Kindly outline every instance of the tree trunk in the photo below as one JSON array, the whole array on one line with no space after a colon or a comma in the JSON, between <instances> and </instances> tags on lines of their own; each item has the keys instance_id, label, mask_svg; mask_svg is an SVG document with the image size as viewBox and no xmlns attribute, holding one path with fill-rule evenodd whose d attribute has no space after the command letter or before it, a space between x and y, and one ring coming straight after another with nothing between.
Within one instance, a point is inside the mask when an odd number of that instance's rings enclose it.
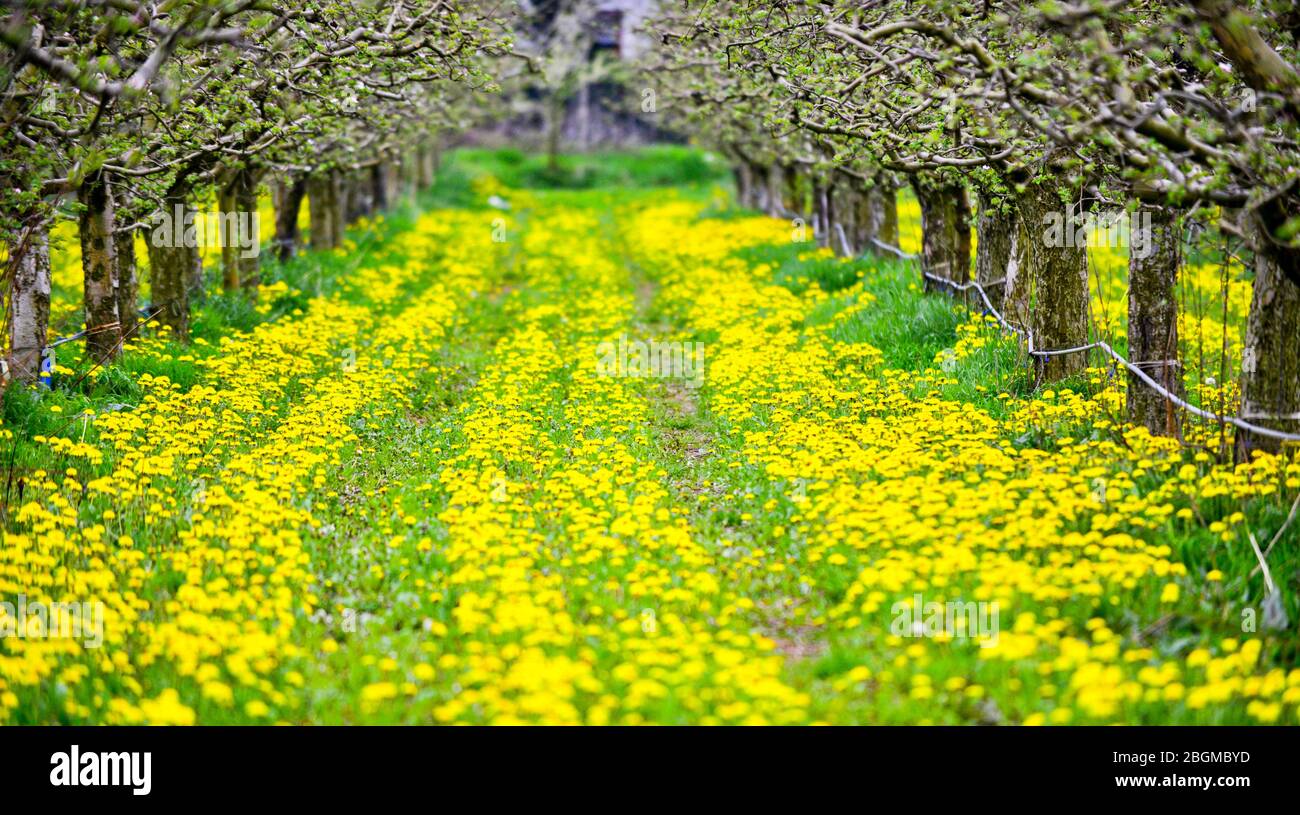
<instances>
[{"instance_id":1,"label":"tree trunk","mask_svg":"<svg viewBox=\"0 0 1300 815\"><path fill-rule=\"evenodd\" d=\"M847 245L850 256L856 256L873 248L870 242L871 232L870 191L859 179L848 179L835 190L834 212L845 233L842 241L837 233L837 242Z\"/></svg>"},{"instance_id":2,"label":"tree trunk","mask_svg":"<svg viewBox=\"0 0 1300 815\"><path fill-rule=\"evenodd\" d=\"M310 236L310 244L313 249L335 249L341 242L342 225L338 223L340 206L340 193L337 173L333 171L326 171L311 176L306 183L305 191L309 202Z\"/></svg>"},{"instance_id":3,"label":"tree trunk","mask_svg":"<svg viewBox=\"0 0 1300 815\"><path fill-rule=\"evenodd\" d=\"M1020 250L1021 226L1019 219L1019 203L1014 213L1005 280L1002 290L1002 313L1009 323L1016 327L1027 331L1030 324L1031 276L1020 266L1021 254Z\"/></svg>"},{"instance_id":4,"label":"tree trunk","mask_svg":"<svg viewBox=\"0 0 1300 815\"><path fill-rule=\"evenodd\" d=\"M416 150L410 148L400 155L400 161L394 165L397 186L399 190L397 194L406 206L416 206L418 189L418 155Z\"/></svg>"},{"instance_id":5,"label":"tree trunk","mask_svg":"<svg viewBox=\"0 0 1300 815\"><path fill-rule=\"evenodd\" d=\"M750 165L742 159L738 159L733 162L733 172L736 189L736 199L740 207L747 209L753 208L754 202L754 181Z\"/></svg>"},{"instance_id":6,"label":"tree trunk","mask_svg":"<svg viewBox=\"0 0 1300 815\"><path fill-rule=\"evenodd\" d=\"M868 196L858 180L846 178L843 182L835 187L832 194L832 207L835 221L838 226L835 230L834 243L838 251L849 257L854 257L863 250L861 238L863 230L861 220L865 213L864 201Z\"/></svg>"},{"instance_id":7,"label":"tree trunk","mask_svg":"<svg viewBox=\"0 0 1300 815\"><path fill-rule=\"evenodd\" d=\"M878 230L878 236L881 241L896 248L899 244L899 232L897 202L897 188L892 181L880 183L877 188L882 205L882 217L881 224Z\"/></svg>"},{"instance_id":8,"label":"tree trunk","mask_svg":"<svg viewBox=\"0 0 1300 815\"><path fill-rule=\"evenodd\" d=\"M332 230L330 241L331 246L340 248L343 244L348 224L349 188L347 176L336 171L333 175L333 180L331 189L333 196L330 201L332 211L327 222Z\"/></svg>"},{"instance_id":9,"label":"tree trunk","mask_svg":"<svg viewBox=\"0 0 1300 815\"><path fill-rule=\"evenodd\" d=\"M840 217L838 210L840 202L838 196L839 192L834 182L828 180L823 189L823 221L826 237L826 245L838 254L844 251L839 233Z\"/></svg>"},{"instance_id":10,"label":"tree trunk","mask_svg":"<svg viewBox=\"0 0 1300 815\"><path fill-rule=\"evenodd\" d=\"M187 190L173 188L163 200L168 218L152 232L148 245L152 307L158 311L158 321L171 329L172 340L187 344L189 338L189 316L190 290L194 283L196 265L202 270L192 220L194 213L187 199ZM178 213L181 217L181 223L173 223Z\"/></svg>"},{"instance_id":11,"label":"tree trunk","mask_svg":"<svg viewBox=\"0 0 1300 815\"><path fill-rule=\"evenodd\" d=\"M854 200L861 194L857 189L852 189L848 183L840 183L837 178L835 182L829 183L825 191L826 203L826 220L829 245L838 257L853 257L857 254L856 223L859 208Z\"/></svg>"},{"instance_id":12,"label":"tree trunk","mask_svg":"<svg viewBox=\"0 0 1300 815\"><path fill-rule=\"evenodd\" d=\"M437 168L438 156L437 149L430 147L420 147L420 190L428 190L437 179L438 172Z\"/></svg>"},{"instance_id":13,"label":"tree trunk","mask_svg":"<svg viewBox=\"0 0 1300 815\"><path fill-rule=\"evenodd\" d=\"M1290 280L1283 269L1271 255L1258 251L1255 256L1255 277L1252 303L1248 318L1243 353L1240 417L1253 424L1289 433L1300 433L1300 316L1300 287ZM1249 461L1254 451L1277 453L1283 448L1281 440L1239 429L1235 438L1235 457L1238 462ZM1270 416L1288 417L1279 419L1264 418Z\"/></svg>"},{"instance_id":14,"label":"tree trunk","mask_svg":"<svg viewBox=\"0 0 1300 815\"><path fill-rule=\"evenodd\" d=\"M103 172L93 172L82 183L78 194L81 211L79 218L79 230L84 281L84 308L86 332L86 353L95 363L107 363L117 357L121 343L121 327L118 319L113 204Z\"/></svg>"},{"instance_id":15,"label":"tree trunk","mask_svg":"<svg viewBox=\"0 0 1300 815\"><path fill-rule=\"evenodd\" d=\"M186 256L186 262L188 266L188 276L187 297L191 302L196 300L201 303L206 299L207 289L203 263L203 254L200 241L196 240L192 246L183 247L189 249ZM194 222L198 224L198 214L194 208L190 206L189 210L194 218Z\"/></svg>"},{"instance_id":16,"label":"tree trunk","mask_svg":"<svg viewBox=\"0 0 1300 815\"><path fill-rule=\"evenodd\" d=\"M1015 285L1029 284L1030 324L1036 351L1058 350L1080 346L1088 343L1088 316L1089 302L1086 247L1067 235L1076 222L1057 194L1057 186L1049 183L1029 185L1021 202L1017 235L1017 276L1027 275ZM1087 352L1033 358L1036 382L1056 381L1085 371L1088 360ZM1053 232L1051 226L1060 221L1060 232Z\"/></svg>"},{"instance_id":17,"label":"tree trunk","mask_svg":"<svg viewBox=\"0 0 1300 815\"><path fill-rule=\"evenodd\" d=\"M286 261L295 255L301 242L299 220L302 202L306 194L307 185L305 179L299 175L295 175L290 182L282 184L276 207L276 218L275 241L278 256L281 261Z\"/></svg>"},{"instance_id":18,"label":"tree trunk","mask_svg":"<svg viewBox=\"0 0 1300 815\"><path fill-rule=\"evenodd\" d=\"M819 248L828 246L828 231L827 227L828 203L825 184L820 178L814 177L811 182L812 190L812 203L813 235Z\"/></svg>"},{"instance_id":19,"label":"tree trunk","mask_svg":"<svg viewBox=\"0 0 1300 815\"><path fill-rule=\"evenodd\" d=\"M772 217L786 217L788 213L783 200L785 189L783 170L780 164L773 161L767 168L764 181L766 188L767 214Z\"/></svg>"},{"instance_id":20,"label":"tree trunk","mask_svg":"<svg viewBox=\"0 0 1300 815\"><path fill-rule=\"evenodd\" d=\"M139 317L138 294L139 283L135 240L137 232L133 227L125 230L116 229L113 235L117 307L122 339L124 343L134 337ZM115 221L133 221L136 216L133 198L125 184L113 184L109 190L113 198Z\"/></svg>"},{"instance_id":21,"label":"tree trunk","mask_svg":"<svg viewBox=\"0 0 1300 815\"><path fill-rule=\"evenodd\" d=\"M1015 208L1004 202L993 200L982 194L979 199L979 210L977 218L976 280L986 292L993 307L999 311L1003 309L1017 226Z\"/></svg>"},{"instance_id":22,"label":"tree trunk","mask_svg":"<svg viewBox=\"0 0 1300 815\"><path fill-rule=\"evenodd\" d=\"M116 293L117 306L122 338L124 342L134 337L138 320L138 278L135 239L135 229L114 233L114 239L117 288Z\"/></svg>"},{"instance_id":23,"label":"tree trunk","mask_svg":"<svg viewBox=\"0 0 1300 815\"><path fill-rule=\"evenodd\" d=\"M390 205L390 198L393 188L390 184L390 162L384 161L370 167L370 212L381 212L387 210Z\"/></svg>"},{"instance_id":24,"label":"tree trunk","mask_svg":"<svg viewBox=\"0 0 1300 815\"><path fill-rule=\"evenodd\" d=\"M240 248L237 241L239 231L236 225L240 217L235 197L236 176L218 189L218 232L222 261L222 289L228 293L236 291L240 285Z\"/></svg>"},{"instance_id":25,"label":"tree trunk","mask_svg":"<svg viewBox=\"0 0 1300 815\"><path fill-rule=\"evenodd\" d=\"M257 191L259 174L256 170L245 168L234 172L219 192L219 236L222 253L223 271L223 289L229 293L241 288L255 294L261 267L258 258L260 250Z\"/></svg>"},{"instance_id":26,"label":"tree trunk","mask_svg":"<svg viewBox=\"0 0 1300 815\"><path fill-rule=\"evenodd\" d=\"M39 374L42 355L47 340L51 289L51 274L47 227L43 223L28 232L24 243L10 245L8 262L13 270L11 290L8 297L9 349L8 367L10 379L25 383L34 382Z\"/></svg>"},{"instance_id":27,"label":"tree trunk","mask_svg":"<svg viewBox=\"0 0 1300 815\"><path fill-rule=\"evenodd\" d=\"M797 166L792 166L787 168L785 175L787 202L787 207L792 218L804 218L807 212L806 192Z\"/></svg>"},{"instance_id":28,"label":"tree trunk","mask_svg":"<svg viewBox=\"0 0 1300 815\"><path fill-rule=\"evenodd\" d=\"M857 209L855 218L854 241L860 251L866 251L878 255L883 253L877 241L893 246L897 244L897 214L894 189L876 184L857 192L854 203ZM892 234L886 237L884 233L892 227Z\"/></svg>"},{"instance_id":29,"label":"tree trunk","mask_svg":"<svg viewBox=\"0 0 1300 815\"><path fill-rule=\"evenodd\" d=\"M1179 397L1183 392L1177 328L1178 308L1176 293L1179 267L1181 262L1181 235L1173 211L1168 208L1143 206L1136 212L1137 218L1130 235L1128 339L1128 358L1153 379ZM1127 407L1130 423L1146 427L1153 435L1179 436L1179 413L1175 405L1130 373L1128 378Z\"/></svg>"},{"instance_id":30,"label":"tree trunk","mask_svg":"<svg viewBox=\"0 0 1300 815\"><path fill-rule=\"evenodd\" d=\"M546 147L547 155L547 169L553 175L559 173L559 159L561 132L565 111L565 105L556 94L552 94L548 110Z\"/></svg>"},{"instance_id":31,"label":"tree trunk","mask_svg":"<svg viewBox=\"0 0 1300 815\"><path fill-rule=\"evenodd\" d=\"M929 273L952 283L963 284L969 280L971 246L970 235L970 214L965 189L961 184L915 179L914 186L921 210L922 226L922 268ZM928 292L946 287L926 277L925 288Z\"/></svg>"},{"instance_id":32,"label":"tree trunk","mask_svg":"<svg viewBox=\"0 0 1300 815\"><path fill-rule=\"evenodd\" d=\"M373 188L370 171L355 171L347 174L345 186L346 193L344 197L346 204L344 209L346 216L345 224L351 224L363 218L369 217L374 211Z\"/></svg>"},{"instance_id":33,"label":"tree trunk","mask_svg":"<svg viewBox=\"0 0 1300 815\"><path fill-rule=\"evenodd\" d=\"M389 160L380 165L381 179L383 183L383 198L380 202L380 209L388 209L395 206L402 197L402 165L399 160Z\"/></svg>"},{"instance_id":34,"label":"tree trunk","mask_svg":"<svg viewBox=\"0 0 1300 815\"><path fill-rule=\"evenodd\" d=\"M239 171L233 191L234 203L241 216L237 219L238 235L237 243L239 270L239 285L255 300L260 282L260 239L258 197L259 173L250 169Z\"/></svg>"},{"instance_id":35,"label":"tree trunk","mask_svg":"<svg viewBox=\"0 0 1300 815\"><path fill-rule=\"evenodd\" d=\"M745 161L749 166L750 183L755 186L750 194L754 196L754 209L760 212L767 212L769 207L767 197L767 168L752 161Z\"/></svg>"}]
</instances>

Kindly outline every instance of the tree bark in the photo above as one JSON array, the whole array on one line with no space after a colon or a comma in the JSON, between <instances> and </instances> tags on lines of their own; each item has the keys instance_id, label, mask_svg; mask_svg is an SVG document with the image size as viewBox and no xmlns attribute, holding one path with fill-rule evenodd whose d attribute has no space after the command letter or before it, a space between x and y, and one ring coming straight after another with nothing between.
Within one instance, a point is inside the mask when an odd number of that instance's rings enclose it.
<instances>
[{"instance_id":1,"label":"tree bark","mask_svg":"<svg viewBox=\"0 0 1300 815\"><path fill-rule=\"evenodd\" d=\"M114 236L117 289L116 294L117 306L122 338L124 342L134 337L138 320L138 277L135 238L135 230L115 232Z\"/></svg>"},{"instance_id":2,"label":"tree bark","mask_svg":"<svg viewBox=\"0 0 1300 815\"><path fill-rule=\"evenodd\" d=\"M1243 353L1240 417L1253 424L1290 433L1300 433L1300 291L1300 287L1290 280L1272 254L1258 251L1255 255L1255 277L1252 302L1248 318ZM1281 440L1239 429L1235 437L1235 457L1238 462L1249 461L1255 451L1275 453L1283 449ZM1264 418L1270 416L1288 417L1279 419Z\"/></svg>"},{"instance_id":3,"label":"tree bark","mask_svg":"<svg viewBox=\"0 0 1300 815\"><path fill-rule=\"evenodd\" d=\"M824 210L823 221L826 233L827 246L838 255L845 254L853 254L851 249L846 250L840 237L841 223L841 189L833 180L828 180L823 189L823 206Z\"/></svg>"},{"instance_id":4,"label":"tree bark","mask_svg":"<svg viewBox=\"0 0 1300 815\"><path fill-rule=\"evenodd\" d=\"M401 200L404 191L400 157L384 161L381 166L383 180L385 188L385 195L383 205L385 209L395 206Z\"/></svg>"},{"instance_id":5,"label":"tree bark","mask_svg":"<svg viewBox=\"0 0 1300 815\"><path fill-rule=\"evenodd\" d=\"M837 228L835 229L833 242L837 251L853 258L862 251L861 234L863 230L861 220L865 213L863 201L867 198L866 191L858 180L845 178L842 183L837 184L832 191L832 210Z\"/></svg>"},{"instance_id":6,"label":"tree bark","mask_svg":"<svg viewBox=\"0 0 1300 815\"><path fill-rule=\"evenodd\" d=\"M754 197L753 193L754 181L750 165L742 159L736 159L733 163L733 174L736 187L736 199L741 208L752 209L754 204Z\"/></svg>"},{"instance_id":7,"label":"tree bark","mask_svg":"<svg viewBox=\"0 0 1300 815\"><path fill-rule=\"evenodd\" d=\"M922 267L927 272L955 284L964 284L969 280L971 253L970 226L970 213L965 189L962 185L949 182L917 178L913 184L920 206L922 221ZM925 290L930 291L944 288L942 284L925 278Z\"/></svg>"},{"instance_id":8,"label":"tree bark","mask_svg":"<svg viewBox=\"0 0 1300 815\"><path fill-rule=\"evenodd\" d=\"M547 156L547 168L550 173L555 174L559 173L559 158L561 134L565 112L564 101L556 94L552 94L548 107L546 146Z\"/></svg>"},{"instance_id":9,"label":"tree bark","mask_svg":"<svg viewBox=\"0 0 1300 815\"><path fill-rule=\"evenodd\" d=\"M1015 242L1016 222L1016 211L1014 207L981 194L976 224L978 240L976 250L976 280L986 292L993 307L1000 311L1004 309L1005 295Z\"/></svg>"},{"instance_id":10,"label":"tree bark","mask_svg":"<svg viewBox=\"0 0 1300 815\"><path fill-rule=\"evenodd\" d=\"M255 300L260 283L260 238L258 197L259 173L251 168L239 171L233 193L236 210L241 213L237 223L239 233L237 241L239 272L239 285Z\"/></svg>"},{"instance_id":11,"label":"tree bark","mask_svg":"<svg viewBox=\"0 0 1300 815\"><path fill-rule=\"evenodd\" d=\"M760 212L767 212L768 207L767 198L767 169L762 166L746 159L745 164L749 164L749 174L750 182L753 187L751 193L754 197L754 209Z\"/></svg>"},{"instance_id":12,"label":"tree bark","mask_svg":"<svg viewBox=\"0 0 1300 815\"><path fill-rule=\"evenodd\" d=\"M39 374L42 355L47 340L51 290L51 274L47 227L43 223L31 228L23 242L10 245L8 262L13 271L8 307L9 341L8 375L15 381L26 383L34 382Z\"/></svg>"},{"instance_id":13,"label":"tree bark","mask_svg":"<svg viewBox=\"0 0 1300 815\"><path fill-rule=\"evenodd\" d=\"M117 308L123 343L134 337L138 320L138 270L135 240L136 228L122 230L116 228L113 234ZM115 221L132 221L138 216L135 212L134 201L126 184L117 183L110 186L110 193L113 197Z\"/></svg>"},{"instance_id":14,"label":"tree bark","mask_svg":"<svg viewBox=\"0 0 1300 815\"><path fill-rule=\"evenodd\" d=\"M843 240L836 234L837 245L846 243L850 256L856 256L872 247L865 237L869 231L867 220L870 216L868 205L869 191L859 179L847 179L834 190L834 214L844 233Z\"/></svg>"},{"instance_id":15,"label":"tree bark","mask_svg":"<svg viewBox=\"0 0 1300 815\"><path fill-rule=\"evenodd\" d=\"M84 282L85 344L88 357L96 363L107 363L116 358L121 347L121 329L118 313L117 300L113 202L103 172L97 171L90 174L81 185L78 195L81 210L79 218L79 231Z\"/></svg>"},{"instance_id":16,"label":"tree bark","mask_svg":"<svg viewBox=\"0 0 1300 815\"><path fill-rule=\"evenodd\" d=\"M417 168L418 174L418 190L426 190L433 186L435 182L434 159L434 152L432 147L423 145L418 148Z\"/></svg>"},{"instance_id":17,"label":"tree bark","mask_svg":"<svg viewBox=\"0 0 1300 815\"><path fill-rule=\"evenodd\" d=\"M897 188L892 181L878 183L878 188L882 206L882 219L878 232L878 236L881 241L896 248L899 244L899 232L897 202Z\"/></svg>"},{"instance_id":18,"label":"tree bark","mask_svg":"<svg viewBox=\"0 0 1300 815\"><path fill-rule=\"evenodd\" d=\"M806 218L807 211L806 188L797 166L792 165L786 169L785 178L787 201L787 208L793 218Z\"/></svg>"},{"instance_id":19,"label":"tree bark","mask_svg":"<svg viewBox=\"0 0 1300 815\"><path fill-rule=\"evenodd\" d=\"M894 189L877 184L856 191L852 202L856 210L853 220L853 242L859 252L870 252L877 255L884 253L876 241L893 246L897 244L897 214ZM892 227L892 234L886 234Z\"/></svg>"},{"instance_id":20,"label":"tree bark","mask_svg":"<svg viewBox=\"0 0 1300 815\"><path fill-rule=\"evenodd\" d=\"M767 207L766 212L769 216L778 218L787 216L788 212L783 200L785 192L785 186L782 166L775 161L767 166L764 182L766 189Z\"/></svg>"},{"instance_id":21,"label":"tree bark","mask_svg":"<svg viewBox=\"0 0 1300 815\"><path fill-rule=\"evenodd\" d=\"M1180 398L1183 392L1178 339L1177 279L1181 260L1181 234L1173 211L1166 207L1143 206L1139 209L1130 238L1128 335L1128 355L1130 360L1161 385ZM1153 435L1180 436L1179 412L1175 405L1130 373L1128 378L1127 409L1130 422L1147 428Z\"/></svg>"},{"instance_id":22,"label":"tree bark","mask_svg":"<svg viewBox=\"0 0 1300 815\"><path fill-rule=\"evenodd\" d=\"M223 266L223 288L227 293L242 289L255 295L260 275L260 242L257 191L260 172L251 168L243 168L233 172L219 192L219 232Z\"/></svg>"},{"instance_id":23,"label":"tree bark","mask_svg":"<svg viewBox=\"0 0 1300 815\"><path fill-rule=\"evenodd\" d=\"M827 246L827 230L825 220L827 212L824 181L814 175L811 179L811 211L813 236L818 246L822 247Z\"/></svg>"},{"instance_id":24,"label":"tree bark","mask_svg":"<svg viewBox=\"0 0 1300 815\"><path fill-rule=\"evenodd\" d=\"M148 245L152 307L158 311L158 321L171 329L172 340L187 344L189 338L189 321L190 289L194 285L195 269L201 266L193 223L194 212L188 201L187 189L173 187L163 199L168 218L152 231ZM181 216L181 224L173 223L178 212Z\"/></svg>"},{"instance_id":25,"label":"tree bark","mask_svg":"<svg viewBox=\"0 0 1300 815\"><path fill-rule=\"evenodd\" d=\"M299 227L299 220L302 203L305 196L307 187L305 179L301 175L296 175L287 183L282 184L276 207L275 243L279 259L283 262L293 257L301 244L301 233Z\"/></svg>"},{"instance_id":26,"label":"tree bark","mask_svg":"<svg viewBox=\"0 0 1300 815\"><path fill-rule=\"evenodd\" d=\"M331 189L333 196L330 200L332 211L329 216L328 223L332 231L330 243L333 247L342 247L348 224L349 189L348 178L343 174L336 171L333 175L333 180Z\"/></svg>"},{"instance_id":27,"label":"tree bark","mask_svg":"<svg viewBox=\"0 0 1300 815\"><path fill-rule=\"evenodd\" d=\"M1086 247L1066 234L1066 230L1073 229L1075 222L1058 194L1056 184L1046 183L1028 185L1020 206L1017 234L1017 276L1027 276L1021 283L1028 284L1029 320L1036 351L1044 351L1078 347L1088 342L1088 317L1089 301ZM1083 372L1087 366L1088 356L1086 352L1033 358L1035 379L1039 383L1058 380ZM1062 225L1061 234L1053 234L1050 227L1058 217Z\"/></svg>"},{"instance_id":28,"label":"tree bark","mask_svg":"<svg viewBox=\"0 0 1300 815\"><path fill-rule=\"evenodd\" d=\"M222 289L228 293L238 290L240 285L240 250L237 242L238 232L239 209L235 199L235 187L237 183L237 175L226 184L222 185L218 191L218 231L222 262Z\"/></svg>"},{"instance_id":29,"label":"tree bark","mask_svg":"<svg viewBox=\"0 0 1300 815\"><path fill-rule=\"evenodd\" d=\"M333 171L325 171L312 176L306 181L305 192L309 202L310 236L310 244L313 249L334 249L341 243L342 225L339 221L340 211L340 194L337 173Z\"/></svg>"},{"instance_id":30,"label":"tree bark","mask_svg":"<svg viewBox=\"0 0 1300 815\"><path fill-rule=\"evenodd\" d=\"M390 202L390 191L388 169L388 162L381 162L370 167L369 212L372 213L387 210Z\"/></svg>"},{"instance_id":31,"label":"tree bark","mask_svg":"<svg viewBox=\"0 0 1300 815\"><path fill-rule=\"evenodd\" d=\"M407 206L414 206L417 200L418 186L417 154L414 149L408 149L400 155L399 160L393 164L396 195Z\"/></svg>"},{"instance_id":32,"label":"tree bark","mask_svg":"<svg viewBox=\"0 0 1300 815\"><path fill-rule=\"evenodd\" d=\"M346 176L343 199L346 203L344 208L345 216L344 224L350 224L371 215L374 209L373 190L370 173L366 171L353 171Z\"/></svg>"}]
</instances>

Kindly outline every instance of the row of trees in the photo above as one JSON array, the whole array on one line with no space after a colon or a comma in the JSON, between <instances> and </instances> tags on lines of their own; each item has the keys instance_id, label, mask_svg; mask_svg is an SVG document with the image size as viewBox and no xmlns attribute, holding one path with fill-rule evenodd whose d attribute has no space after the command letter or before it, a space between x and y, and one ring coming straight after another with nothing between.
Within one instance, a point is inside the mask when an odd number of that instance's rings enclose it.
<instances>
[{"instance_id":1,"label":"row of trees","mask_svg":"<svg viewBox=\"0 0 1300 815\"><path fill-rule=\"evenodd\" d=\"M910 184L920 204L923 224L922 267L946 289L974 279L995 295L996 305L1045 349L1072 348L1089 342L1087 257L1083 246L1047 237L1053 217L1064 224L1094 211L1121 208L1139 214L1145 251L1130 253L1128 356L1171 391L1181 393L1176 292L1185 223L1204 223L1239 242L1253 259L1254 295L1246 330L1240 416L1256 425L1300 433L1300 78L1294 68L1300 19L1292 3L1175 2L1096 0L1031 4L990 0L779 0L692 0L664 11L656 27L663 45L650 68L678 125L708 138L732 161L742 202L785 218L811 209L816 233L838 251L886 250L896 242L895 191ZM1129 418L1158 434L1178 434L1178 411L1134 378L1129 389ZM1034 358L1038 378L1052 381L1083 370L1085 354ZM1237 457L1280 447L1277 438L1242 431L1237 436Z\"/></svg>"},{"instance_id":2,"label":"row of trees","mask_svg":"<svg viewBox=\"0 0 1300 815\"><path fill-rule=\"evenodd\" d=\"M28 382L36 375L46 341L50 294L49 227L70 206L78 222L84 272L86 347L97 364L113 359L137 327L139 278L134 235L142 229L148 249L150 313L184 342L189 332L190 299L205 280L193 225L198 202L216 199L222 215L222 285L255 298L260 275L257 254L238 247L258 244L250 233L261 187L271 186L276 208L275 249L282 258L293 255L301 241L297 224L305 195L310 201L311 243L325 249L339 244L345 223L431 182L436 168L439 132L457 127L472 109L474 94L493 85L486 61L510 49L508 30L460 0L342 3L308 0L286 5L250 0L117 0L101 3L40 1L8 3L0 24L0 233L8 252L4 266L9 378Z\"/></svg>"}]
</instances>

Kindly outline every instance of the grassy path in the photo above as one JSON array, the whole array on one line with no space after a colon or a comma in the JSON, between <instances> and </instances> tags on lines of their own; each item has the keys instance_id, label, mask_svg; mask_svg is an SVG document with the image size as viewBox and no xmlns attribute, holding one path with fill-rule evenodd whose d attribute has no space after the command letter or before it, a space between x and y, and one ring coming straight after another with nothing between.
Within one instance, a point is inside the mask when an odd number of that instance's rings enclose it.
<instances>
[{"instance_id":1,"label":"grassy path","mask_svg":"<svg viewBox=\"0 0 1300 815\"><path fill-rule=\"evenodd\" d=\"M96 411L77 432L33 438L48 460L6 522L0 585L6 595L102 600L107 607L102 648L63 638L0 642L0 719L15 722L809 723L814 722L1296 722L1300 688L1294 639L1266 625L1247 535L1272 536L1300 485L1300 467L1270 459L1236 470L1111 422L1124 395L1105 375L1028 394L1012 346L944 300L919 294L906 267L836 259L790 239L789 224L721 209L701 190L523 191L479 184L465 208L432 210L358 262L343 285L270 322L181 354L161 343L137 348L143 393L130 410ZM703 344L704 374L604 375L608 348L648 340ZM1293 620L1296 553L1283 547L1270 559ZM954 629L930 604L961 603L973 627ZM36 408L95 409L64 395ZM510 201L507 213L481 206L494 193Z\"/></svg>"}]
</instances>

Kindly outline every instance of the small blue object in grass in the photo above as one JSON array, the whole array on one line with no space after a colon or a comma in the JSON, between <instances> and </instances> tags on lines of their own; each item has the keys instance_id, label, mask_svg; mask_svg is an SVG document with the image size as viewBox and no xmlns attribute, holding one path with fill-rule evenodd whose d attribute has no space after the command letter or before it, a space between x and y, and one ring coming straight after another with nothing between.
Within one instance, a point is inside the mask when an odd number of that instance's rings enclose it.
<instances>
[{"instance_id":1,"label":"small blue object in grass","mask_svg":"<svg viewBox=\"0 0 1300 815\"><path fill-rule=\"evenodd\" d=\"M52 386L52 377L56 361L55 351L52 347L48 347L43 350L39 379L40 384L48 389Z\"/></svg>"}]
</instances>

